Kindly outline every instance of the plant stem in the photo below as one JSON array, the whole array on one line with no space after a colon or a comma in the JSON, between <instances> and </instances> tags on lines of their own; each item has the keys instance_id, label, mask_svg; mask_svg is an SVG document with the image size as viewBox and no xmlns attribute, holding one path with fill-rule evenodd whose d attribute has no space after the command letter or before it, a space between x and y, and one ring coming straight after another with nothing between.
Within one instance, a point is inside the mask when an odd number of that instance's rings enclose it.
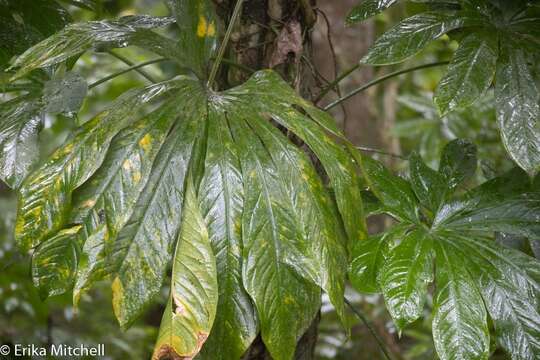
<instances>
[{"instance_id":1,"label":"plant stem","mask_svg":"<svg viewBox=\"0 0 540 360\"><path fill-rule=\"evenodd\" d=\"M368 147L360 146L356 146L357 149L362 151L380 154L397 158L404 160L406 160L408 159L404 156L392 153L386 152L381 150Z\"/></svg>"},{"instance_id":2,"label":"plant stem","mask_svg":"<svg viewBox=\"0 0 540 360\"><path fill-rule=\"evenodd\" d=\"M314 101L314 103L316 103L320 101L323 97L335 87L345 78L360 67L360 64L356 64L341 74L326 86L323 90L317 97Z\"/></svg>"},{"instance_id":3,"label":"plant stem","mask_svg":"<svg viewBox=\"0 0 540 360\"><path fill-rule=\"evenodd\" d=\"M237 0L229 23L223 40L218 51L218 53L215 60L210 73L207 84L208 87L212 87L214 81L221 63L226 49L234 27L236 22L240 15L242 6L244 0Z\"/></svg>"},{"instance_id":4,"label":"plant stem","mask_svg":"<svg viewBox=\"0 0 540 360\"><path fill-rule=\"evenodd\" d=\"M134 63L125 57L116 53L116 52L111 51L111 50L107 52L112 56L123 62L129 66L132 66L136 64ZM155 83L157 82L153 77L143 70L141 69L133 69L137 72L142 76L149 80L150 82Z\"/></svg>"},{"instance_id":5,"label":"plant stem","mask_svg":"<svg viewBox=\"0 0 540 360\"><path fill-rule=\"evenodd\" d=\"M413 67L400 70L393 72L379 78L373 80L363 85L340 98L329 104L322 109L326 111L334 107L342 102L363 91L371 87L391 78L407 73L422 69L439 66L446 65L450 62L447 61L443 61L441 62L437 62L420 65Z\"/></svg>"},{"instance_id":6,"label":"plant stem","mask_svg":"<svg viewBox=\"0 0 540 360\"><path fill-rule=\"evenodd\" d=\"M114 73L99 80L93 83L88 86L88 89L91 89L101 84L114 78L124 74L130 71L139 69L139 68L156 63L169 60L170 59L164 58L157 58L159 59L155 59L144 62L139 64L133 65L121 71Z\"/></svg>"},{"instance_id":7,"label":"plant stem","mask_svg":"<svg viewBox=\"0 0 540 360\"><path fill-rule=\"evenodd\" d=\"M361 321L367 328L371 334L375 339L381 351L384 355L387 360L392 360L387 349L387 346L377 332L362 313L353 306L347 298L344 298L345 303L347 304L352 311Z\"/></svg>"}]
</instances>

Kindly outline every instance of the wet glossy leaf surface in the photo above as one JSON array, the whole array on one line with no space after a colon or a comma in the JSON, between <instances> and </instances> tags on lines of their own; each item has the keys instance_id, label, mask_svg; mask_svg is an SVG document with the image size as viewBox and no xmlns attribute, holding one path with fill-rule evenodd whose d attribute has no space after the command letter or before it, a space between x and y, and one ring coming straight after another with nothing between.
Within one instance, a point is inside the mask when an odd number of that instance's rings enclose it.
<instances>
[{"instance_id":1,"label":"wet glossy leaf surface","mask_svg":"<svg viewBox=\"0 0 540 360\"><path fill-rule=\"evenodd\" d=\"M428 284L433 280L433 247L432 240L427 233L421 230L414 230L401 238L401 243L389 252L379 275L379 280L386 305L395 323L399 329L403 329L404 326L420 317L423 309Z\"/></svg>"},{"instance_id":2,"label":"wet glossy leaf surface","mask_svg":"<svg viewBox=\"0 0 540 360\"><path fill-rule=\"evenodd\" d=\"M437 261L436 266L437 291L434 302L433 337L440 359L487 359L489 352L489 333L487 321L487 313L481 295L460 254L456 253L455 249L444 243L444 240L437 239L436 244Z\"/></svg>"},{"instance_id":3,"label":"wet glossy leaf surface","mask_svg":"<svg viewBox=\"0 0 540 360\"><path fill-rule=\"evenodd\" d=\"M538 13L533 4L525 2L488 2L464 1L448 4L447 10L431 11L414 15L405 19L378 38L360 63L375 65L387 65L404 61L424 48L433 40L446 33L460 43L446 73L441 80L434 95L434 101L441 115L446 115L452 111L468 107L483 95L494 82L498 125L503 143L508 153L516 164L533 176L538 172L540 160L540 131L538 119L540 115L538 73L533 64L538 55L537 48ZM383 2L366 1L359 6L382 11L379 7ZM434 9L442 3L426 1L426 7Z\"/></svg>"},{"instance_id":4,"label":"wet glossy leaf surface","mask_svg":"<svg viewBox=\"0 0 540 360\"><path fill-rule=\"evenodd\" d=\"M192 358L197 355L208 337L215 317L218 299L218 287L215 256L210 242L209 235L196 198L193 181L189 177L183 207L183 219L173 259L171 293L163 316L157 341L152 359L177 358Z\"/></svg>"},{"instance_id":5,"label":"wet glossy leaf surface","mask_svg":"<svg viewBox=\"0 0 540 360\"><path fill-rule=\"evenodd\" d=\"M13 99L0 105L0 115L2 119L0 123L0 177L5 183L14 188L18 187L36 163L39 158L38 153L38 133L43 121L40 107L36 99L29 96Z\"/></svg>"},{"instance_id":6,"label":"wet glossy leaf surface","mask_svg":"<svg viewBox=\"0 0 540 360\"><path fill-rule=\"evenodd\" d=\"M360 4L353 8L347 17L347 23L352 24L360 22L365 20L381 12L397 2L397 0L363 0Z\"/></svg>"},{"instance_id":7,"label":"wet glossy leaf surface","mask_svg":"<svg viewBox=\"0 0 540 360\"><path fill-rule=\"evenodd\" d=\"M52 79L45 83L43 93L44 102L46 102L44 109L45 112L53 114L58 114L60 113L69 116L77 112L80 108L86 95L88 88L86 81L81 75L73 72L67 72L62 78Z\"/></svg>"},{"instance_id":8,"label":"wet glossy leaf surface","mask_svg":"<svg viewBox=\"0 0 540 360\"><path fill-rule=\"evenodd\" d=\"M502 47L502 52L497 65L497 80L495 90L498 122L503 142L512 159L523 169L533 176L540 170L540 92L527 63L523 50L512 48L507 44Z\"/></svg>"},{"instance_id":9,"label":"wet glossy leaf surface","mask_svg":"<svg viewBox=\"0 0 540 360\"><path fill-rule=\"evenodd\" d=\"M462 40L449 65L447 74L440 81L434 96L434 100L441 114L445 114L452 110L469 106L488 89L492 82L495 72L498 48L496 39L487 34L479 34L473 33Z\"/></svg>"},{"instance_id":10,"label":"wet glossy leaf surface","mask_svg":"<svg viewBox=\"0 0 540 360\"><path fill-rule=\"evenodd\" d=\"M152 45L147 38L156 39L159 35L150 31L149 29L170 24L175 20L168 18L159 18L148 16L125 16L117 20L87 22L70 24L62 30L25 51L22 55L18 57L12 67L18 69L12 79L20 78L32 70L57 64L92 48L111 48L137 44ZM153 46L149 49L155 52L156 48Z\"/></svg>"},{"instance_id":11,"label":"wet glossy leaf surface","mask_svg":"<svg viewBox=\"0 0 540 360\"><path fill-rule=\"evenodd\" d=\"M131 116L146 103L157 97L173 86L173 82L148 87L142 90L135 90L125 94L114 103L112 108L99 114L93 119L83 125L62 148L58 149L44 165L27 178L20 188L19 215L16 226L16 238L20 246L24 249L28 249L39 244L54 232L60 229L65 220L65 214L70 202L71 192L87 180L99 167L104 158L110 142L116 133L133 120Z\"/></svg>"},{"instance_id":12,"label":"wet glossy leaf surface","mask_svg":"<svg viewBox=\"0 0 540 360\"><path fill-rule=\"evenodd\" d=\"M466 19L456 16L455 13L435 12L429 12L413 16L404 20L377 39L366 55L362 58L361 62L365 64L378 65L384 65L402 62L420 51L432 41L451 30L465 26L467 23Z\"/></svg>"}]
</instances>

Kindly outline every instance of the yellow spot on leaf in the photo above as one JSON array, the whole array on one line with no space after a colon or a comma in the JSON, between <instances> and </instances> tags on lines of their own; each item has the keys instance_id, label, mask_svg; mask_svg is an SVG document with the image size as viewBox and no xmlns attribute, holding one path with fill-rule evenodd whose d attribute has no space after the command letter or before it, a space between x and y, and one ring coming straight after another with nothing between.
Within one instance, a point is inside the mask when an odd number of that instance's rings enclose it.
<instances>
[{"instance_id":1,"label":"yellow spot on leaf","mask_svg":"<svg viewBox=\"0 0 540 360\"><path fill-rule=\"evenodd\" d=\"M128 171L132 168L132 164L130 160L128 159L124 161L123 165L122 165L125 170Z\"/></svg>"},{"instance_id":2,"label":"yellow spot on leaf","mask_svg":"<svg viewBox=\"0 0 540 360\"><path fill-rule=\"evenodd\" d=\"M216 33L215 25L214 22L211 22L208 27L207 34L210 37L214 37Z\"/></svg>"},{"instance_id":3,"label":"yellow spot on leaf","mask_svg":"<svg viewBox=\"0 0 540 360\"><path fill-rule=\"evenodd\" d=\"M111 288L112 288L112 298L113 309L116 317L119 319L121 318L123 303L123 295L124 291L123 286L119 278L117 277L113 280Z\"/></svg>"},{"instance_id":4,"label":"yellow spot on leaf","mask_svg":"<svg viewBox=\"0 0 540 360\"><path fill-rule=\"evenodd\" d=\"M199 20L197 27L197 36L201 38L205 37L207 34L207 26L208 28L207 22L205 17L201 16L200 15Z\"/></svg>"},{"instance_id":5,"label":"yellow spot on leaf","mask_svg":"<svg viewBox=\"0 0 540 360\"><path fill-rule=\"evenodd\" d=\"M136 184L137 183L141 180L141 173L137 171L133 175L133 180Z\"/></svg>"},{"instance_id":6,"label":"yellow spot on leaf","mask_svg":"<svg viewBox=\"0 0 540 360\"><path fill-rule=\"evenodd\" d=\"M145 151L149 151L152 139L152 138L150 134L146 134L139 142L140 147Z\"/></svg>"},{"instance_id":7,"label":"yellow spot on leaf","mask_svg":"<svg viewBox=\"0 0 540 360\"><path fill-rule=\"evenodd\" d=\"M85 208L92 208L96 203L96 201L92 199L86 201L81 205Z\"/></svg>"},{"instance_id":8,"label":"yellow spot on leaf","mask_svg":"<svg viewBox=\"0 0 540 360\"><path fill-rule=\"evenodd\" d=\"M295 301L293 297L289 296L285 296L284 299L284 304L288 305L296 303L295 302Z\"/></svg>"},{"instance_id":9,"label":"yellow spot on leaf","mask_svg":"<svg viewBox=\"0 0 540 360\"><path fill-rule=\"evenodd\" d=\"M75 234L80 230L82 226L80 225L78 225L71 228L67 229L63 231L63 234L70 235Z\"/></svg>"}]
</instances>

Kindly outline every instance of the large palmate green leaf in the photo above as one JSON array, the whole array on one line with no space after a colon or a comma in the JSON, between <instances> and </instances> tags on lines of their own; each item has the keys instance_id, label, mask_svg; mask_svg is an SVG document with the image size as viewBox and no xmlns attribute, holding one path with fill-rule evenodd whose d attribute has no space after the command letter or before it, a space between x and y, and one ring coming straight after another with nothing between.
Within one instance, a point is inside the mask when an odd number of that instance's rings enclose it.
<instances>
[{"instance_id":1,"label":"large palmate green leaf","mask_svg":"<svg viewBox=\"0 0 540 360\"><path fill-rule=\"evenodd\" d=\"M515 162L532 176L540 170L540 92L527 63L524 51L507 43L503 43L501 56L498 60L497 67L497 78L495 90L496 98L498 123L504 145Z\"/></svg>"},{"instance_id":2,"label":"large palmate green leaf","mask_svg":"<svg viewBox=\"0 0 540 360\"><path fill-rule=\"evenodd\" d=\"M22 248L35 247L33 266L34 279L43 296L58 294L74 288L74 302L97 280L112 279L113 309L122 327L128 327L160 291L169 263L173 263L171 299L165 312L154 358L193 357L201 352L200 358L239 359L259 333L274 359L292 360L297 342L315 318L320 307L322 290L327 292L343 323L347 326L343 298L349 246L366 237L362 213L359 181L353 161L332 136L343 137L329 117L301 98L274 72L257 72L245 85L219 93L208 90L196 79L181 77L124 94L107 109L81 126L47 163L28 177L21 188L17 235ZM329 190L306 152L291 141L271 120L281 124L302 139L320 159L329 179Z\"/></svg>"},{"instance_id":3,"label":"large palmate green leaf","mask_svg":"<svg viewBox=\"0 0 540 360\"><path fill-rule=\"evenodd\" d=\"M350 276L353 284L359 291L369 292L379 288L395 323L400 329L421 315L428 283L434 279L436 291L434 301L432 330L437 354L442 359L487 359L489 354L490 335L488 330L487 313L493 321L498 342L510 355L512 359L536 359L540 348L540 319L538 312L540 289L540 261L514 249L506 248L494 241L493 235L496 231L528 237L531 241L538 241L538 184L532 183L524 172L515 170L501 177L489 181L463 195L454 196L455 188L473 173L476 161L473 145L462 140L454 140L443 151L438 172L427 167L419 156L412 154L410 165L411 184L418 198L420 213L418 217L417 210L410 210L409 216L396 217L400 223L387 231L371 238L364 244L355 246ZM381 202L380 210L395 217L394 204L411 202L409 192L393 192L391 196L383 192L385 183L378 179L389 178L388 171L381 167L369 166L374 160L360 159L368 185ZM439 205L433 206L434 199Z\"/></svg>"},{"instance_id":4,"label":"large palmate green leaf","mask_svg":"<svg viewBox=\"0 0 540 360\"><path fill-rule=\"evenodd\" d=\"M209 0L166 0L173 13L180 31L179 45L188 60L187 66L196 72L201 76L205 76L210 59L214 54L217 49L218 34L218 18L215 11L213 2Z\"/></svg>"},{"instance_id":5,"label":"large palmate green leaf","mask_svg":"<svg viewBox=\"0 0 540 360\"><path fill-rule=\"evenodd\" d=\"M456 108L463 108L470 105L489 88L492 82L495 72L497 56L497 44L496 39L489 34L480 34L472 33L462 40L448 68L448 72L441 80L434 96L434 100L441 114L445 114L450 111Z\"/></svg>"},{"instance_id":6,"label":"large palmate green leaf","mask_svg":"<svg viewBox=\"0 0 540 360\"><path fill-rule=\"evenodd\" d=\"M25 51L15 62L11 68L17 68L17 72L13 75L12 79L17 79L37 68L47 67L64 61L71 57L78 55L92 48L102 48L123 47L129 45L139 45L157 53L175 60L179 59L176 55L174 42L153 32L149 29L170 24L175 21L171 18L160 18L141 15L139 16L128 16L112 21L96 21L70 24L62 30Z\"/></svg>"},{"instance_id":7,"label":"large palmate green leaf","mask_svg":"<svg viewBox=\"0 0 540 360\"><path fill-rule=\"evenodd\" d=\"M189 178L184 200L182 224L173 259L171 293L163 317L157 341L154 352L153 359L173 358L192 358L198 354L202 346L208 337L215 317L218 299L218 288L215 256L210 241L208 232L200 210L194 187L193 180Z\"/></svg>"}]
</instances>

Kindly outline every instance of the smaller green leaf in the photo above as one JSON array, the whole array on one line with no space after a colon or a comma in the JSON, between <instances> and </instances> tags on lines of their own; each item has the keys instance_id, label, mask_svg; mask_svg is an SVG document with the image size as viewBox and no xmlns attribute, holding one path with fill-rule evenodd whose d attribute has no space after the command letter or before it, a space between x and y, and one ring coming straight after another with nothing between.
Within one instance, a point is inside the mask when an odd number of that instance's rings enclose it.
<instances>
[{"instance_id":1,"label":"smaller green leaf","mask_svg":"<svg viewBox=\"0 0 540 360\"><path fill-rule=\"evenodd\" d=\"M199 352L210 333L215 318L218 301L218 288L216 266L216 260L210 242L207 229L201 213L192 180L188 177L185 196L181 229L177 242L173 261L171 294L164 313L152 360L194 358Z\"/></svg>"},{"instance_id":2,"label":"smaller green leaf","mask_svg":"<svg viewBox=\"0 0 540 360\"><path fill-rule=\"evenodd\" d=\"M523 50L510 39L504 38L502 42L501 53L497 65L495 94L498 123L504 145L513 160L532 177L540 170L540 92L538 85L528 64Z\"/></svg>"},{"instance_id":3,"label":"smaller green leaf","mask_svg":"<svg viewBox=\"0 0 540 360\"><path fill-rule=\"evenodd\" d=\"M361 0L362 2L358 5L353 8L347 17L346 21L349 25L361 22L381 12L397 2L397 0Z\"/></svg>"},{"instance_id":4,"label":"smaller green leaf","mask_svg":"<svg viewBox=\"0 0 540 360\"><path fill-rule=\"evenodd\" d=\"M454 12L426 12L408 18L404 20L378 38L369 50L367 54L361 59L361 63L373 65L387 65L401 62L414 55L420 51L432 41L452 30L468 25L473 21Z\"/></svg>"},{"instance_id":5,"label":"smaller green leaf","mask_svg":"<svg viewBox=\"0 0 540 360\"><path fill-rule=\"evenodd\" d=\"M475 237L454 235L448 243L454 246L464 259L473 257L474 261L468 262L468 269L477 283L491 318L494 324L498 342L515 360L535 360L540 356L540 318L538 297L540 293L540 262L516 250L501 247L494 242Z\"/></svg>"},{"instance_id":6,"label":"smaller green leaf","mask_svg":"<svg viewBox=\"0 0 540 360\"><path fill-rule=\"evenodd\" d=\"M448 191L446 180L443 175L427 166L422 159L417 153L412 153L409 159L410 179L412 187L420 202L424 204L435 214L442 203L444 201Z\"/></svg>"},{"instance_id":7,"label":"smaller green leaf","mask_svg":"<svg viewBox=\"0 0 540 360\"><path fill-rule=\"evenodd\" d=\"M463 39L452 60L449 65L447 73L439 83L433 99L439 110L440 114L444 115L453 110L466 107L470 105L476 100L490 87L495 73L497 56L497 38L491 34L483 34L472 33Z\"/></svg>"},{"instance_id":8,"label":"smaller green leaf","mask_svg":"<svg viewBox=\"0 0 540 360\"><path fill-rule=\"evenodd\" d=\"M475 145L466 140L461 139L457 139L448 143L444 148L441 157L439 168L439 173L445 178L448 185L452 190L460 184L474 175L477 165L477 150Z\"/></svg>"},{"instance_id":9,"label":"smaller green leaf","mask_svg":"<svg viewBox=\"0 0 540 360\"><path fill-rule=\"evenodd\" d=\"M445 244L441 238L436 242L436 273L437 291L434 302L433 331L433 336L436 350L441 360L450 360L473 359L484 360L488 359L490 343L489 338L489 331L487 323L487 313L480 293L467 269L467 264L462 257Z\"/></svg>"},{"instance_id":10,"label":"smaller green leaf","mask_svg":"<svg viewBox=\"0 0 540 360\"><path fill-rule=\"evenodd\" d=\"M410 222L416 222L418 218L418 202L409 182L402 178L392 174L379 162L369 157L356 154L355 157L361 165L362 171L370 190L380 199L384 207L384 211L399 219Z\"/></svg>"},{"instance_id":11,"label":"smaller green leaf","mask_svg":"<svg viewBox=\"0 0 540 360\"><path fill-rule=\"evenodd\" d=\"M407 324L416 320L421 316L427 292L427 287L433 280L433 241L429 234L421 229L415 229L405 236L400 244L391 250L379 274L379 281L387 308L397 327L401 330Z\"/></svg>"},{"instance_id":12,"label":"smaller green leaf","mask_svg":"<svg viewBox=\"0 0 540 360\"><path fill-rule=\"evenodd\" d=\"M354 288L359 291L365 293L375 293L380 291L378 280L378 275L394 242L404 237L407 230L407 227L397 226L384 233L368 237L367 239L356 242L352 251L352 260L350 265L349 276L351 282Z\"/></svg>"},{"instance_id":13,"label":"smaller green leaf","mask_svg":"<svg viewBox=\"0 0 540 360\"><path fill-rule=\"evenodd\" d=\"M45 111L51 114L62 114L70 116L78 111L82 105L88 89L85 79L79 74L72 72L68 72L63 77L50 80L45 83L43 93L42 101L45 103L44 110Z\"/></svg>"}]
</instances>

